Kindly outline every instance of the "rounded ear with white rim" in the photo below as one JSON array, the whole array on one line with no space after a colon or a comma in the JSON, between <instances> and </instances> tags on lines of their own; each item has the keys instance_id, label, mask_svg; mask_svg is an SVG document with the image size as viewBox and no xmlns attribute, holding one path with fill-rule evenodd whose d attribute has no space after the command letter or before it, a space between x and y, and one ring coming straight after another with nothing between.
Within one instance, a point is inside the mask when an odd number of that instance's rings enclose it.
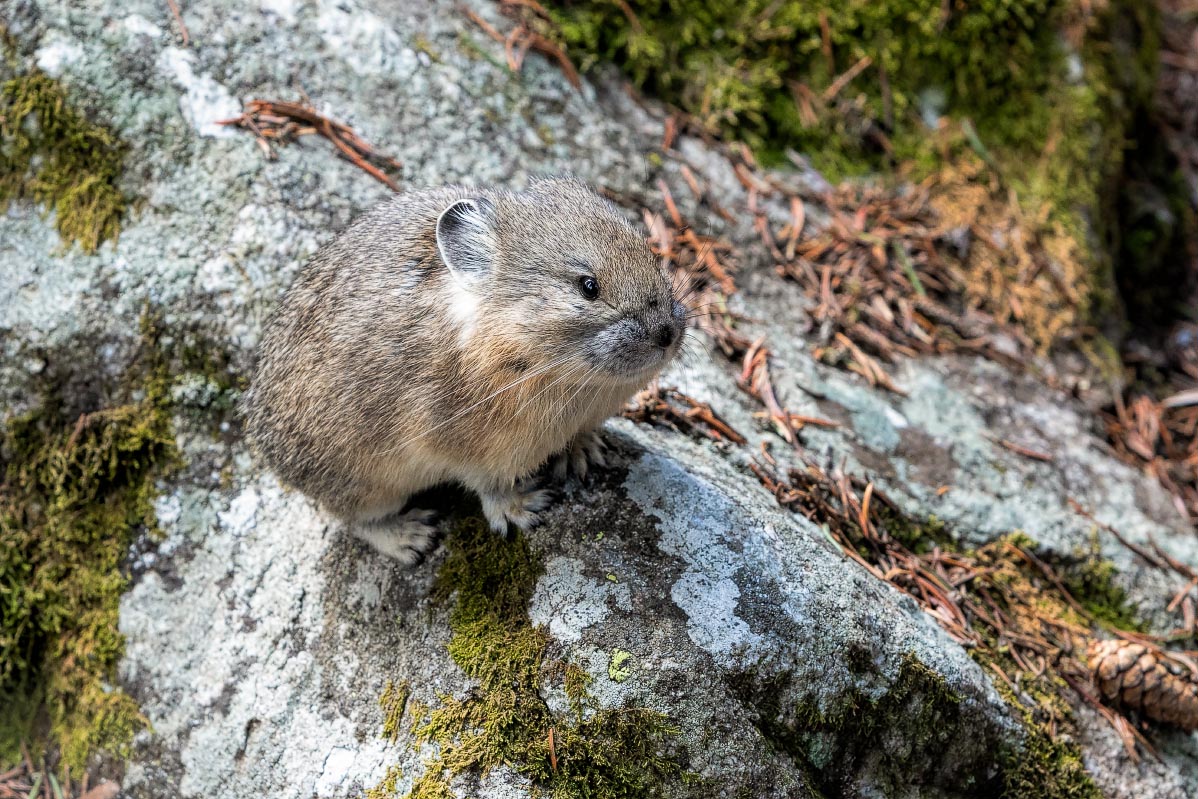
<instances>
[{"instance_id":1,"label":"rounded ear with white rim","mask_svg":"<svg viewBox=\"0 0 1198 799\"><path fill-rule=\"evenodd\" d=\"M493 265L496 248L496 209L490 201L482 198L471 198L456 201L444 210L438 218L436 226L436 242L441 257L455 279L471 282L488 274Z\"/></svg>"}]
</instances>

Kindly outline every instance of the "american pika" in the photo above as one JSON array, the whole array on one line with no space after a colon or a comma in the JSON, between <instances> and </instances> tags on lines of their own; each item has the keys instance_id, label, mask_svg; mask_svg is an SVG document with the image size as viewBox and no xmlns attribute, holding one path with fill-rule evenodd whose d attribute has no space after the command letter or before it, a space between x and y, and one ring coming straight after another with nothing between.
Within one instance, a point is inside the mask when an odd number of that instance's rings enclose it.
<instances>
[{"instance_id":1,"label":"american pika","mask_svg":"<svg viewBox=\"0 0 1198 799\"><path fill-rule=\"evenodd\" d=\"M479 495L488 522L497 531L533 525L548 502L547 493L529 486L527 478L556 454L560 474L567 465L584 474L589 462L603 462L596 428L668 363L680 348L686 313L663 269L642 238L613 205L574 179L535 180L526 191L454 186L402 194L371 209L325 247L302 270L265 327L247 403L248 430L261 455L282 478L351 523L351 529L378 550L405 563L414 561L433 541L428 511L404 508L412 494L442 482L458 482Z\"/></svg>"}]
</instances>

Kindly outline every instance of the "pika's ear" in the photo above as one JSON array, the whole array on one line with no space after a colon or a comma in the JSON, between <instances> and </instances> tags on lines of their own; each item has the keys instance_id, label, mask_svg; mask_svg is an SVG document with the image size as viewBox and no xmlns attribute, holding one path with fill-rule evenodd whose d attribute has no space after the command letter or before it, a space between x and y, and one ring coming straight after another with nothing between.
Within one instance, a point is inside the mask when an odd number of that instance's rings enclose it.
<instances>
[{"instance_id":1,"label":"pika's ear","mask_svg":"<svg viewBox=\"0 0 1198 799\"><path fill-rule=\"evenodd\" d=\"M436 228L437 246L442 259L456 278L470 281L486 275L492 267L496 249L496 209L490 201L482 198L457 200L443 211L437 221Z\"/></svg>"}]
</instances>

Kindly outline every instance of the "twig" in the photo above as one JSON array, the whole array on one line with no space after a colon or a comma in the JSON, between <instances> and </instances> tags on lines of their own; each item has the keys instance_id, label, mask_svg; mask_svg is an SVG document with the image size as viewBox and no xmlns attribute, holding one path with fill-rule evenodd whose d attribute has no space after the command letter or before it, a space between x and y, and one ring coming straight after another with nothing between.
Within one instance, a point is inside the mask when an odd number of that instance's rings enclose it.
<instances>
[{"instance_id":1,"label":"twig","mask_svg":"<svg viewBox=\"0 0 1198 799\"><path fill-rule=\"evenodd\" d=\"M505 42L505 37L495 28L470 8L460 7L460 11L485 32L489 36L496 41L502 44Z\"/></svg>"},{"instance_id":2,"label":"twig","mask_svg":"<svg viewBox=\"0 0 1198 799\"><path fill-rule=\"evenodd\" d=\"M175 0L167 0L168 5L176 23L179 27L183 46L188 47L190 39L188 30L182 18L179 6Z\"/></svg>"},{"instance_id":3,"label":"twig","mask_svg":"<svg viewBox=\"0 0 1198 799\"><path fill-rule=\"evenodd\" d=\"M826 102L830 102L849 83L863 71L872 64L872 58L867 55L861 58L851 67L841 75L835 79L831 85L823 92L822 99Z\"/></svg>"},{"instance_id":4,"label":"twig","mask_svg":"<svg viewBox=\"0 0 1198 799\"><path fill-rule=\"evenodd\" d=\"M237 117L219 121L218 124L241 127L251 131L259 141L268 144L272 142L284 143L304 134L316 133L329 140L346 159L394 191L399 191L398 184L374 163L378 163L395 170L402 169L400 161L381 154L363 140L349 126L331 119L305 103L262 100L251 100L244 113ZM303 128L294 123L304 123Z\"/></svg>"},{"instance_id":5,"label":"twig","mask_svg":"<svg viewBox=\"0 0 1198 799\"><path fill-rule=\"evenodd\" d=\"M1055 460L1054 456L1023 446L1002 438L987 434L986 437L1003 447L1015 453L1034 460L1051 463Z\"/></svg>"}]
</instances>

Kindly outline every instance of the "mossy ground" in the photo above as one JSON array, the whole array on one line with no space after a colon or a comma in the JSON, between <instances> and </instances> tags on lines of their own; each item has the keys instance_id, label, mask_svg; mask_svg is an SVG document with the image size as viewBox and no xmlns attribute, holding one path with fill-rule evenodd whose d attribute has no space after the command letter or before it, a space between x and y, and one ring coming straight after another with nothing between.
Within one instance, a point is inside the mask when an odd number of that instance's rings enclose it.
<instances>
[{"instance_id":1,"label":"mossy ground","mask_svg":"<svg viewBox=\"0 0 1198 799\"><path fill-rule=\"evenodd\" d=\"M986 572L986 586L967 587L966 592L976 592L996 618L1003 619L1001 631L975 617L971 625L980 641L967 652L994 677L993 684L1024 724L1025 738L1022 746L1001 750L1003 796L1033 799L1100 799L1102 794L1086 770L1078 747L1065 735L1074 725L1069 686L1061 672L1080 669L1065 662L1084 657L1086 644L1108 629L1138 630L1143 627L1125 593L1116 583L1114 566L1099 556L1096 545L1064 557L1046 557L1041 561L1057 579L1051 578L1025 554L1038 549L1035 540L1016 532L965 554ZM1042 669L1026 669L1029 649L1021 657L1012 641L1019 638L1040 640L1051 658Z\"/></svg>"},{"instance_id":2,"label":"mossy ground","mask_svg":"<svg viewBox=\"0 0 1198 799\"><path fill-rule=\"evenodd\" d=\"M585 68L599 60L615 62L638 84L682 109L713 133L747 142L767 158L788 147L808 156L832 178L861 174L893 161L895 151L912 148L916 138L925 138L918 124L921 112L946 112L973 116L980 130L993 131L999 141L1021 144L1031 135L1028 102L1044 95L1065 70L1056 38L1071 5L1063 0L996 0L947 6L938 0L883 0L867 3L681 0L633 0L625 5L594 0L559 0L548 5L566 43ZM866 58L868 66L837 91L831 91L837 78Z\"/></svg>"},{"instance_id":3,"label":"mossy ground","mask_svg":"<svg viewBox=\"0 0 1198 799\"><path fill-rule=\"evenodd\" d=\"M0 63L0 211L21 200L39 204L54 213L56 227L65 245L78 244L84 252L93 252L105 241L115 239L129 202L119 186L126 148L108 129L92 121L71 103L62 84L36 69L21 72Z\"/></svg>"},{"instance_id":4,"label":"mossy ground","mask_svg":"<svg viewBox=\"0 0 1198 799\"><path fill-rule=\"evenodd\" d=\"M1022 326L1041 349L1076 338L1093 322L1111 334L1110 318L1118 311L1114 273L1128 246L1146 239L1159 246L1160 232L1129 228L1113 203L1136 120L1150 103L1155 76L1159 21L1153 4L1118 0L987 0L971 3L895 0L855 3L754 0L629 0L552 0L549 30L584 69L603 60L613 62L638 86L682 110L703 129L722 138L748 142L764 163L781 162L785 150L797 151L833 181L870 174L936 183L941 207L996 233L995 246L973 245L965 263L970 275L968 300ZM1153 270L1141 263L1145 248L1139 248L1137 274ZM1162 244L1153 263L1165 263Z\"/></svg>"},{"instance_id":5,"label":"mossy ground","mask_svg":"<svg viewBox=\"0 0 1198 799\"><path fill-rule=\"evenodd\" d=\"M1063 584L1070 594L1098 624L1113 629L1147 632L1147 626L1138 616L1126 592L1116 581L1117 572L1113 563L1101 557L1097 542L1093 540L1088 547L1078 549L1070 558L1058 560L1057 566L1063 578Z\"/></svg>"},{"instance_id":6,"label":"mossy ground","mask_svg":"<svg viewBox=\"0 0 1198 799\"><path fill-rule=\"evenodd\" d=\"M452 796L448 785L454 776L466 773L480 775L503 764L531 781L534 795L562 799L614 799L653 796L667 780L681 776L681 768L670 753L672 728L660 712L640 707L605 708L598 705L587 692L588 677L578 666L547 657L548 634L530 623L526 611L542 565L522 536L498 537L480 520L468 519L459 524L447 543L449 554L438 575L435 594L451 604L449 655L476 685L462 698L441 695L433 708L411 702L412 733L417 742L436 744L438 752L406 795L408 799L437 799ZM541 693L553 684L563 688L572 707L566 714L551 711Z\"/></svg>"},{"instance_id":7,"label":"mossy ground","mask_svg":"<svg viewBox=\"0 0 1198 799\"><path fill-rule=\"evenodd\" d=\"M992 573L994 590L986 595L1006 621L1002 634L975 620L973 627L981 642L969 650L970 656L987 670L997 690L1022 722L1026 736L1022 746L1002 750L1003 797L1035 799L1101 799L1102 794L1085 768L1078 745L1063 736L1073 725L1073 710L1067 698L1069 687L1054 665L1035 673L1025 669L1017 652L1013 652L1009 636L1040 636L1046 625L1059 625L1082 648L1092 622L1027 562L1016 555L1018 550L1033 551L1036 543L1022 534L1013 534L971 553L979 565ZM1096 560L1062 573L1071 584L1073 575L1093 574L1094 608L1103 606L1100 597L1121 602L1106 609L1106 614L1120 618L1132 615L1121 592L1109 581L1113 573L1099 568ZM1057 654L1072 655L1072 650Z\"/></svg>"},{"instance_id":8,"label":"mossy ground","mask_svg":"<svg viewBox=\"0 0 1198 799\"><path fill-rule=\"evenodd\" d=\"M1030 717L1024 717L1026 738L1022 748L1011 748L1003 751L1000 758L1003 778L1003 799L1102 799L1102 793L1087 772L1078 747L1049 734Z\"/></svg>"}]
</instances>

